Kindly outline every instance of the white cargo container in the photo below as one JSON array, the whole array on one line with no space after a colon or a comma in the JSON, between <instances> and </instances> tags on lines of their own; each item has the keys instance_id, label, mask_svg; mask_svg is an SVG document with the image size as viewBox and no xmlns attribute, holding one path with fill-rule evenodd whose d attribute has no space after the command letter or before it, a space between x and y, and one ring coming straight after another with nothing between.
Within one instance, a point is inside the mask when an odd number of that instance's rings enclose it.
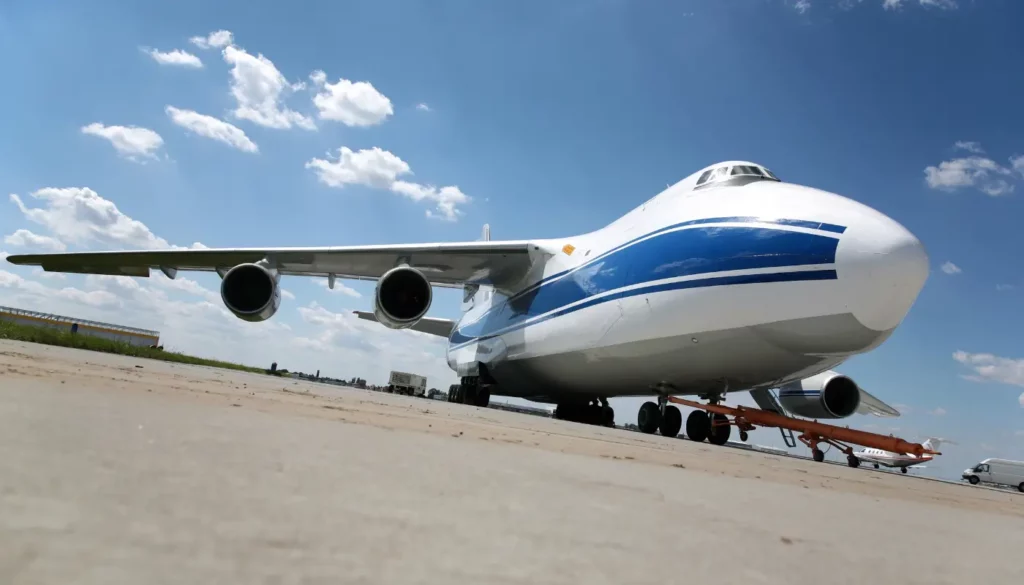
<instances>
[{"instance_id":1,"label":"white cargo container","mask_svg":"<svg viewBox=\"0 0 1024 585\"><path fill-rule=\"evenodd\" d=\"M961 476L973 485L984 483L1016 487L1019 491L1024 492L1024 462L992 458L988 458L971 468L966 469Z\"/></svg>"},{"instance_id":2,"label":"white cargo container","mask_svg":"<svg viewBox=\"0 0 1024 585\"><path fill-rule=\"evenodd\" d=\"M403 372L392 371L389 378L388 391L390 392L415 396L423 396L426 388L426 377Z\"/></svg>"}]
</instances>

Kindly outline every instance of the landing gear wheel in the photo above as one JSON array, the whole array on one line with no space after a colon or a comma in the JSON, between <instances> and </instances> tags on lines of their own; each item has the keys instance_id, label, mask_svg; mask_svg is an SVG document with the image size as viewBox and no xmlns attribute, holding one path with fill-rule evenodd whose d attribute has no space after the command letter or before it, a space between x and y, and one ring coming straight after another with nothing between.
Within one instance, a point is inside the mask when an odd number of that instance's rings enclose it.
<instances>
[{"instance_id":1,"label":"landing gear wheel","mask_svg":"<svg viewBox=\"0 0 1024 585\"><path fill-rule=\"evenodd\" d=\"M976 485L980 482L979 478L975 476L971 476L968 480L971 485Z\"/></svg>"},{"instance_id":2,"label":"landing gear wheel","mask_svg":"<svg viewBox=\"0 0 1024 585\"><path fill-rule=\"evenodd\" d=\"M814 448L812 451L812 457L815 462L824 462L824 453L820 449Z\"/></svg>"},{"instance_id":3,"label":"landing gear wheel","mask_svg":"<svg viewBox=\"0 0 1024 585\"><path fill-rule=\"evenodd\" d=\"M662 415L662 419L659 426L661 434L666 437L675 438L681 429L682 425L682 418L680 410L675 405L667 405Z\"/></svg>"},{"instance_id":4,"label":"landing gear wheel","mask_svg":"<svg viewBox=\"0 0 1024 585\"><path fill-rule=\"evenodd\" d=\"M904 468L901 468L901 472L904 474L908 473L908 469L906 467L902 467Z\"/></svg>"},{"instance_id":5,"label":"landing gear wheel","mask_svg":"<svg viewBox=\"0 0 1024 585\"><path fill-rule=\"evenodd\" d=\"M848 461L848 465L852 468L858 468L860 464L860 459L853 455L848 455L847 459ZM905 467L904 470L905 472Z\"/></svg>"},{"instance_id":6,"label":"landing gear wheel","mask_svg":"<svg viewBox=\"0 0 1024 585\"><path fill-rule=\"evenodd\" d=\"M481 389L479 383L479 378L475 377L466 377L461 380L458 392L458 397L457 402L468 405L477 405L480 398ZM489 400L489 391L486 398Z\"/></svg>"},{"instance_id":7,"label":"landing gear wheel","mask_svg":"<svg viewBox=\"0 0 1024 585\"><path fill-rule=\"evenodd\" d=\"M489 388L485 387L478 387L475 398L475 406L486 408L489 404L490 392Z\"/></svg>"},{"instance_id":8,"label":"landing gear wheel","mask_svg":"<svg viewBox=\"0 0 1024 585\"><path fill-rule=\"evenodd\" d=\"M876 470L880 468L879 464L877 463L874 464L874 469L876 469Z\"/></svg>"},{"instance_id":9,"label":"landing gear wheel","mask_svg":"<svg viewBox=\"0 0 1024 585\"><path fill-rule=\"evenodd\" d=\"M602 407L602 425L609 427L614 427L614 417L615 413L613 408L607 405Z\"/></svg>"},{"instance_id":10,"label":"landing gear wheel","mask_svg":"<svg viewBox=\"0 0 1024 585\"><path fill-rule=\"evenodd\" d=\"M658 429L661 422L661 413L658 404L651 402L645 402L639 410L637 420L639 429L646 434L654 434Z\"/></svg>"},{"instance_id":11,"label":"landing gear wheel","mask_svg":"<svg viewBox=\"0 0 1024 585\"><path fill-rule=\"evenodd\" d=\"M710 433L710 420L706 412L701 410L694 410L688 415L686 423L686 435L691 441L702 442L706 439Z\"/></svg>"},{"instance_id":12,"label":"landing gear wheel","mask_svg":"<svg viewBox=\"0 0 1024 585\"><path fill-rule=\"evenodd\" d=\"M1021 482L1018 486L1018 490L1023 493L1024 493L1024 482Z\"/></svg>"},{"instance_id":13,"label":"landing gear wheel","mask_svg":"<svg viewBox=\"0 0 1024 585\"><path fill-rule=\"evenodd\" d=\"M741 430L739 434L739 437L742 442L747 442L749 436L748 435L747 431L743 430Z\"/></svg>"},{"instance_id":14,"label":"landing gear wheel","mask_svg":"<svg viewBox=\"0 0 1024 585\"><path fill-rule=\"evenodd\" d=\"M712 417L712 423L708 439L710 443L720 446L726 444L731 434L731 427L728 423L728 419L726 415L716 413Z\"/></svg>"}]
</instances>

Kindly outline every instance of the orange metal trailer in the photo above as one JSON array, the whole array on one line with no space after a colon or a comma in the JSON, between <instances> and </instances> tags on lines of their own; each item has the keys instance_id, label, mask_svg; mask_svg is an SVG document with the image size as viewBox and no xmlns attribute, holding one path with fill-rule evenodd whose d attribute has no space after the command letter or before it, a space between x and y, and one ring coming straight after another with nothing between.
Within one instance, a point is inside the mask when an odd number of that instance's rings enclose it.
<instances>
[{"instance_id":1,"label":"orange metal trailer","mask_svg":"<svg viewBox=\"0 0 1024 585\"><path fill-rule=\"evenodd\" d=\"M667 397L670 402L702 410L717 416L711 416L711 427L727 425L735 425L741 430L741 437L746 437L746 432L754 429L758 426L785 429L801 433L798 439L812 450L814 461L824 461L824 454L817 446L822 443L832 445L847 455L849 465L856 468L860 463L849 444L886 450L894 453L911 454L920 457L926 455L940 455L940 452L927 449L920 444L909 442L897 437L873 433L791 417L759 409L740 406L730 407L719 404L706 404L676 397Z\"/></svg>"}]
</instances>

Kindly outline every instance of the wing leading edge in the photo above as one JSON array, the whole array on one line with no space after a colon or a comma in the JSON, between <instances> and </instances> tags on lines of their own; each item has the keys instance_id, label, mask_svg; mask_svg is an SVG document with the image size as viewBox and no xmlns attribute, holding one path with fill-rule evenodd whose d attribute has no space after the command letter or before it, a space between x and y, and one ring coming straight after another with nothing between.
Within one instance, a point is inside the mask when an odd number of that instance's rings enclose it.
<instances>
[{"instance_id":1,"label":"wing leading edge","mask_svg":"<svg viewBox=\"0 0 1024 585\"><path fill-rule=\"evenodd\" d=\"M265 260L282 275L320 276L347 279L376 280L388 270L400 264L406 264L421 271L432 284L440 286L459 286L467 282L489 283L498 286L519 282L529 271L541 247L528 241L487 241L481 242L305 248L250 248L95 252L19 255L8 256L6 260L17 265L41 266L47 272L57 272L148 277L152 268L161 270L172 279L178 271L216 271L222 275L233 266Z\"/></svg>"}]
</instances>

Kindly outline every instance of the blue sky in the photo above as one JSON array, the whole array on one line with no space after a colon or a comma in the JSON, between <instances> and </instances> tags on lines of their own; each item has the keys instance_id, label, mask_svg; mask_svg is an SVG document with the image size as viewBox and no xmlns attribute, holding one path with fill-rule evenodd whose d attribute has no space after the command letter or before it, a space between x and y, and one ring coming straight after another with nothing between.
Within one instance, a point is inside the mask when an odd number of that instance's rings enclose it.
<instances>
[{"instance_id":1,"label":"blue sky","mask_svg":"<svg viewBox=\"0 0 1024 585\"><path fill-rule=\"evenodd\" d=\"M1024 235L1017 228L1024 206L1024 121L1021 112L1024 5L1011 0L717 0L542 2L315 2L296 7L270 2L80 3L37 0L8 2L0 9L0 107L5 114L0 141L0 188L19 197L0 206L0 250L7 252L181 246L301 246L476 239L487 222L495 239L555 237L600 227L701 166L733 158L764 163L784 179L849 195L896 218L924 240L932 261L932 276L903 326L882 348L851 360L841 370L906 413L897 421L849 420L916 439L934 435L956 439L940 469L948 475L985 456L1024 457L1024 349L1021 345ZM380 381L391 368L426 372L438 388L454 381L437 340L351 320L350 310L369 308L372 285L346 282L347 290L328 292L321 281L288 279L285 305L273 320L254 326L235 321L216 303L216 280L203 275L179 281L46 276L7 265L0 268L0 304L81 315L159 329L168 346L257 364L274 359L297 368ZM431 314L455 317L458 294L441 291ZM619 422L634 420L636 402L618 402Z\"/></svg>"}]
</instances>

